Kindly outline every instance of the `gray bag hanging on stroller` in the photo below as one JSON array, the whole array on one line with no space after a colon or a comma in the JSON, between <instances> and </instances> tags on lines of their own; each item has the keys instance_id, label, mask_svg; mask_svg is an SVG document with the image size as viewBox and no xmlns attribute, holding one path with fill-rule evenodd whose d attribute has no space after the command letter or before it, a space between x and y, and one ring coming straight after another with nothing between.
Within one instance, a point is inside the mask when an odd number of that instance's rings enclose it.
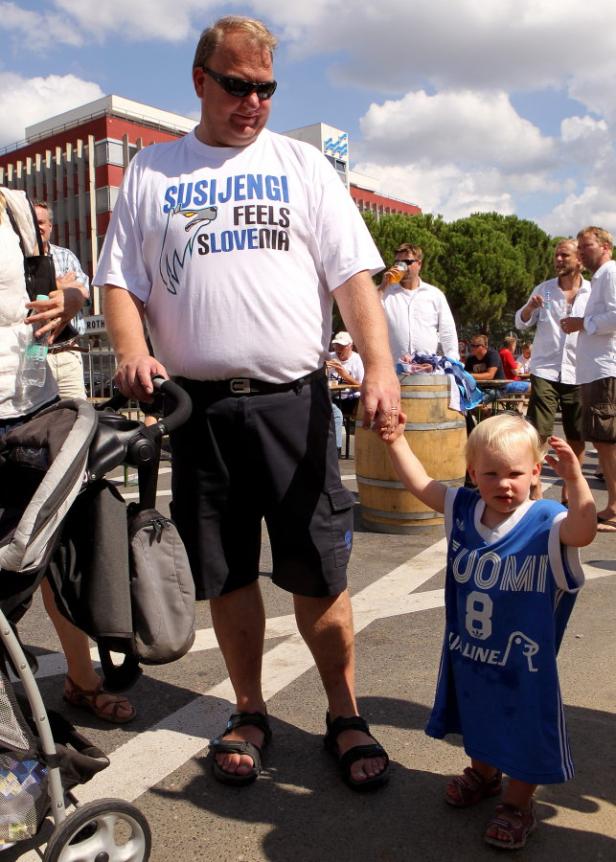
<instances>
[{"instance_id":1,"label":"gray bag hanging on stroller","mask_svg":"<svg viewBox=\"0 0 616 862\"><path fill-rule=\"evenodd\" d=\"M160 664L177 660L189 650L194 640L194 584L186 552L174 524L154 509L160 438L166 429L187 420L191 406L187 394L170 380L160 385L174 409L154 426L148 428L111 410L94 411L88 403L63 401L7 434L0 448L16 470L15 483L31 491L22 476L30 470L40 482L6 546L0 549L0 566L26 571L49 564L47 572L60 612L97 642L107 690L121 690L131 685L140 673L139 663ZM128 507L113 485L101 477L112 468L126 462L139 467L140 501ZM83 413L95 428L79 436L79 418ZM111 650L125 655L124 663L116 668L110 658ZM77 419L69 437L70 408L77 410ZM78 456L68 467L63 457L67 449ZM69 444L74 434L78 438L77 449Z\"/></svg>"}]
</instances>

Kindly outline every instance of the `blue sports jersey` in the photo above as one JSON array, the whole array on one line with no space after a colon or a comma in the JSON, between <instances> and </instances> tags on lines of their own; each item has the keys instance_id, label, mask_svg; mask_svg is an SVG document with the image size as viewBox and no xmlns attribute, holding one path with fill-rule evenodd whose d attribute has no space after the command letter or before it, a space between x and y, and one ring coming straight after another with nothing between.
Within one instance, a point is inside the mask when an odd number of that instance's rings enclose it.
<instances>
[{"instance_id":1,"label":"blue sports jersey","mask_svg":"<svg viewBox=\"0 0 616 862\"><path fill-rule=\"evenodd\" d=\"M500 537L489 544L479 532L475 512L484 508L476 491L460 487L446 518L449 536L446 584L446 627L434 707L425 733L439 739L450 733L462 733L466 754L503 770L511 777L534 784L556 783L573 777L573 766L568 743L557 672L556 655L578 591L584 579L577 549L561 546L559 539L559 523L565 515L564 507L552 500L536 500L509 530L501 528Z\"/></svg>"}]
</instances>

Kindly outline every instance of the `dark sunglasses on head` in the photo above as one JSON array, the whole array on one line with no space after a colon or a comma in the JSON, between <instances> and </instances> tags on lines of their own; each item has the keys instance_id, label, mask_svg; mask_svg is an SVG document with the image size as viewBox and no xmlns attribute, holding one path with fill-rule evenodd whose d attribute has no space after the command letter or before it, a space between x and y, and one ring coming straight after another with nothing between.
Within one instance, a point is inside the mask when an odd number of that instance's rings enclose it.
<instances>
[{"instance_id":1,"label":"dark sunglasses on head","mask_svg":"<svg viewBox=\"0 0 616 862\"><path fill-rule=\"evenodd\" d=\"M257 82L248 81L244 79L220 74L206 66L202 66L203 70L227 93L232 96L238 98L245 98L256 93L259 100L267 100L272 97L276 89L277 85L277 81Z\"/></svg>"},{"instance_id":2,"label":"dark sunglasses on head","mask_svg":"<svg viewBox=\"0 0 616 862\"><path fill-rule=\"evenodd\" d=\"M407 265L408 266L410 266L415 263L420 262L416 259L402 259L400 260L396 260L395 263L403 263Z\"/></svg>"}]
</instances>

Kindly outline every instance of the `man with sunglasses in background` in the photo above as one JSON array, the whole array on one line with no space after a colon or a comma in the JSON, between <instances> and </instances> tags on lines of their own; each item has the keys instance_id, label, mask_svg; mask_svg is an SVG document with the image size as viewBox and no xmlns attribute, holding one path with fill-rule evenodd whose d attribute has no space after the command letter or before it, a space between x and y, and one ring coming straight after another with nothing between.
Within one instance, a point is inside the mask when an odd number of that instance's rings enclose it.
<instances>
[{"instance_id":1,"label":"man with sunglasses in background","mask_svg":"<svg viewBox=\"0 0 616 862\"><path fill-rule=\"evenodd\" d=\"M439 347L443 355L455 359L459 359L458 337L454 320L444 293L438 288L420 279L423 256L422 247L405 242L396 250L394 264L384 274L380 287L384 307L388 323L390 347L395 362L405 357L409 360L416 354L431 355L437 354ZM396 264L402 262L407 267L400 280L396 281Z\"/></svg>"},{"instance_id":2,"label":"man with sunglasses in background","mask_svg":"<svg viewBox=\"0 0 616 862\"><path fill-rule=\"evenodd\" d=\"M258 583L261 522L265 517L272 549L272 582L293 594L297 624L315 659L328 699L326 745L338 760L344 780L356 790L385 783L389 760L358 713L354 690L354 639L346 570L352 544L353 497L341 484L325 366L328 354L333 296L366 367L362 393L368 423L394 428L398 419L399 389L387 343L387 325L371 277L384 265L350 196L323 155L314 147L265 130L276 85L271 64L276 39L259 20L228 16L204 31L197 47L192 74L202 116L195 130L179 141L144 148L130 164L108 232L95 281L104 286L106 324L118 356L117 384L127 396L150 399L153 374L173 375L194 399L192 418L172 436L172 513L187 547L199 598L210 598L213 623L235 693L236 705L228 725L211 744L213 774L220 782L238 785L253 782L261 770L262 751L271 735L261 683L265 614ZM150 357L142 332L141 318L146 318L154 351ZM280 350L281 333L292 334Z\"/></svg>"}]
</instances>

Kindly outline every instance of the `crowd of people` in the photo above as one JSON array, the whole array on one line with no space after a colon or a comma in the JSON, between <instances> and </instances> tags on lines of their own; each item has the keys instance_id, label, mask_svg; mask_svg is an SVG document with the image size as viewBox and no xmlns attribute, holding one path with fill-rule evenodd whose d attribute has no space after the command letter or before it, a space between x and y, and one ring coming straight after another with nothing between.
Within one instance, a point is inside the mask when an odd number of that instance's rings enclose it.
<instances>
[{"instance_id":1,"label":"crowd of people","mask_svg":"<svg viewBox=\"0 0 616 862\"><path fill-rule=\"evenodd\" d=\"M172 376L192 397L193 414L172 436L172 514L187 549L199 599L209 599L215 631L236 698L227 726L210 745L213 777L236 787L256 781L272 734L261 680L265 615L258 579L262 519L266 522L272 549L272 583L292 594L298 628L313 656L325 691L324 741L346 783L357 792L381 787L389 777L389 757L358 710L355 688L355 646L347 574L353 539L353 498L339 477L340 419L332 410L327 374L351 387L349 410L361 390L365 423L381 436L405 485L435 511L445 512L449 541L446 583L446 630L436 700L427 731L432 737L461 732L471 764L445 788L446 802L460 809L503 793L484 840L503 849L521 848L536 824L532 801L536 784L565 781L573 776L559 693L555 656L583 576L576 550L593 540L597 526L616 531L616 276L610 234L592 226L556 247L556 278L537 286L515 320L519 329L537 326L531 356L516 360L513 341L496 351L481 332L473 336L464 366L479 381L530 374L529 419L498 415L479 423L468 439L466 458L476 490L449 488L429 477L406 443L395 361L402 356L443 354L460 359L457 330L443 291L421 280L423 249L407 242L398 248L377 292L372 277L386 267L356 207L326 159L314 148L266 129L276 85L272 67L276 38L259 20L228 16L203 31L194 55L192 80L200 106L200 122L185 138L141 150L129 165L93 280L102 290L107 329L118 359L117 386L131 399L151 401L153 375ZM3 306L0 349L11 365L2 373L1 432L58 398L51 376L43 389L16 398L21 341L38 324L36 337L57 332L77 313L89 286L75 260L59 270L57 289L44 302L26 297L20 246L5 218L0 218L0 302ZM69 666L64 696L108 720L127 721L135 714L129 701L103 691L76 630L70 644L59 627ZM596 445L608 492L607 506L598 514L581 468L584 440ZM553 448L546 460L563 481L563 503L534 498L546 443ZM346 325L329 346L334 299ZM555 410L561 409L566 441L553 436ZM38 203L39 224L44 232L51 210ZM218 240L243 232L244 240L235 248ZM184 205L171 206L181 182ZM589 285L581 276L583 266L594 275ZM293 334L279 351L280 332ZM198 213L207 209L207 233Z\"/></svg>"}]
</instances>

